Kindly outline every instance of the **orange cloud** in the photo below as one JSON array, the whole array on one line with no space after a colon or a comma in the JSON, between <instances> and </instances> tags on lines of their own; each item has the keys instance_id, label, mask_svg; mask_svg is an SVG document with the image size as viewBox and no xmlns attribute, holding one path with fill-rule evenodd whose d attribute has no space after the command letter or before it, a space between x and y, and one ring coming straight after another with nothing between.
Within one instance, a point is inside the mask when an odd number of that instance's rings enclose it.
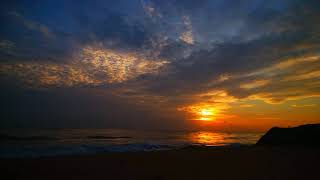
<instances>
[{"instance_id":1,"label":"orange cloud","mask_svg":"<svg viewBox=\"0 0 320 180\"><path fill-rule=\"evenodd\" d=\"M268 80L258 80L254 81L248 83L242 84L241 83L240 88L245 89L252 89L264 86L270 83L272 81Z\"/></svg>"},{"instance_id":2,"label":"orange cloud","mask_svg":"<svg viewBox=\"0 0 320 180\"><path fill-rule=\"evenodd\" d=\"M298 108L312 107L315 107L317 105L315 104L306 104L302 105L294 104L295 105L291 105L291 107Z\"/></svg>"},{"instance_id":3,"label":"orange cloud","mask_svg":"<svg viewBox=\"0 0 320 180\"><path fill-rule=\"evenodd\" d=\"M295 75L289 76L283 79L285 81L296 81L309 79L318 78L320 77L320 71L316 70L318 71L307 72L307 73Z\"/></svg>"},{"instance_id":4,"label":"orange cloud","mask_svg":"<svg viewBox=\"0 0 320 180\"><path fill-rule=\"evenodd\" d=\"M217 91L212 91L205 93L200 94L193 96L195 102L196 101L198 102L189 105L185 105L181 107L178 108L178 111L182 111L187 113L191 116L190 119L194 120L213 121L213 120L229 118L231 116L224 113L230 108L230 103L237 101L237 99L233 97L228 95L227 92L223 91L215 90Z\"/></svg>"}]
</instances>

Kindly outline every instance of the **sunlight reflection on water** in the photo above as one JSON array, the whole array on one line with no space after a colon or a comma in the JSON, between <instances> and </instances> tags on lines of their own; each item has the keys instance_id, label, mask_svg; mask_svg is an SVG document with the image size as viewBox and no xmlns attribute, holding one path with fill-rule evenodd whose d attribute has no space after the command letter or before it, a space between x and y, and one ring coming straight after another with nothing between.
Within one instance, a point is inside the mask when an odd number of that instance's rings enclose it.
<instances>
[{"instance_id":1,"label":"sunlight reflection on water","mask_svg":"<svg viewBox=\"0 0 320 180\"><path fill-rule=\"evenodd\" d=\"M251 134L245 133L241 134L225 133L204 132L203 132L196 132L189 134L189 135L188 139L194 144L204 145L209 146L218 146L230 144L251 144L257 140L259 136L260 135L255 134Z\"/></svg>"}]
</instances>

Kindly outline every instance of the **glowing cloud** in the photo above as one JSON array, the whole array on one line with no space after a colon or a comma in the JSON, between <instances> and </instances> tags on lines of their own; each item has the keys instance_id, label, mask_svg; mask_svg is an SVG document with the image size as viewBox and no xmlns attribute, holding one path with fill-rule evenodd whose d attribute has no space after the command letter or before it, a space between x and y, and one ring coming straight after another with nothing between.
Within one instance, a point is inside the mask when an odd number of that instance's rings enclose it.
<instances>
[{"instance_id":1,"label":"glowing cloud","mask_svg":"<svg viewBox=\"0 0 320 180\"><path fill-rule=\"evenodd\" d=\"M184 111L191 114L192 116L192 120L210 121L212 121L216 119L218 115L219 111L217 108L209 104L205 104L201 103L201 104L192 105L184 107L179 108L178 110L180 111Z\"/></svg>"},{"instance_id":2,"label":"glowing cloud","mask_svg":"<svg viewBox=\"0 0 320 180\"><path fill-rule=\"evenodd\" d=\"M285 78L284 81L296 81L309 79L318 78L320 77L320 71L311 71L313 72L308 72L303 74L295 75L290 76Z\"/></svg>"},{"instance_id":3,"label":"glowing cloud","mask_svg":"<svg viewBox=\"0 0 320 180\"><path fill-rule=\"evenodd\" d=\"M264 74L277 74L283 70L288 69L291 67L302 64L316 62L320 60L320 58L319 54L311 54L307 55L295 57L292 57L280 60L278 61L281 61L269 67L260 69L251 73L250 73L246 76L252 76Z\"/></svg>"},{"instance_id":4,"label":"glowing cloud","mask_svg":"<svg viewBox=\"0 0 320 180\"><path fill-rule=\"evenodd\" d=\"M220 74L218 81L221 82L226 81L232 78L231 77L231 76L227 74L222 74L221 76Z\"/></svg>"},{"instance_id":5,"label":"glowing cloud","mask_svg":"<svg viewBox=\"0 0 320 180\"><path fill-rule=\"evenodd\" d=\"M92 74L101 81L104 81L108 83L119 83L130 80L130 79L134 79L141 75L146 74L155 74L159 72L160 68L167 64L169 61L161 60L151 60L147 59L141 55L134 53L124 52L120 52L104 49L98 49L90 47L84 48L80 57L80 61L76 60L75 62L75 66L81 65L88 73Z\"/></svg>"},{"instance_id":6,"label":"glowing cloud","mask_svg":"<svg viewBox=\"0 0 320 180\"><path fill-rule=\"evenodd\" d=\"M121 83L134 79L142 75L149 74L155 74L159 72L161 68L165 66L168 62L163 60L150 60L133 53L124 53L103 49L97 49L90 47L85 47L78 58L77 56L71 63L65 64L61 64L45 62L34 62L14 63L0 64L0 74L8 76L13 76L17 78L28 86L31 87L41 87L58 86L56 87L64 86L68 87L77 86L95 86L104 84Z\"/></svg>"},{"instance_id":7,"label":"glowing cloud","mask_svg":"<svg viewBox=\"0 0 320 180\"><path fill-rule=\"evenodd\" d=\"M228 95L227 92L223 91L215 90L217 91L213 91L206 93L199 94L193 97L196 100L200 102L189 105L184 106L178 108L179 111L183 111L189 114L190 114L192 120L213 121L219 119L224 119L230 116L225 114L225 111L230 108L229 104L236 101L237 100L233 97Z\"/></svg>"},{"instance_id":8,"label":"glowing cloud","mask_svg":"<svg viewBox=\"0 0 320 180\"><path fill-rule=\"evenodd\" d=\"M184 25L186 29L186 31L181 33L179 39L184 42L188 44L194 44L194 41L192 33L192 27L191 23L190 18L189 16L183 16L182 19Z\"/></svg>"},{"instance_id":9,"label":"glowing cloud","mask_svg":"<svg viewBox=\"0 0 320 180\"><path fill-rule=\"evenodd\" d=\"M30 62L28 63L6 64L1 64L0 69L0 74L17 78L17 80L22 82L25 85L29 87L39 88L44 87L51 87L53 86L58 87L63 86L67 87L83 85L97 85L101 83L100 81L96 80L89 74L85 73L82 69L68 65L55 64L51 63L42 63Z\"/></svg>"},{"instance_id":10,"label":"glowing cloud","mask_svg":"<svg viewBox=\"0 0 320 180\"><path fill-rule=\"evenodd\" d=\"M264 86L270 83L270 80L255 80L257 81L253 81L245 84L241 84L240 87L240 88L245 89L252 89Z\"/></svg>"},{"instance_id":11,"label":"glowing cloud","mask_svg":"<svg viewBox=\"0 0 320 180\"><path fill-rule=\"evenodd\" d=\"M318 106L315 104L306 104L302 105L294 104L295 105L291 105L291 107L298 108L305 108Z\"/></svg>"}]
</instances>

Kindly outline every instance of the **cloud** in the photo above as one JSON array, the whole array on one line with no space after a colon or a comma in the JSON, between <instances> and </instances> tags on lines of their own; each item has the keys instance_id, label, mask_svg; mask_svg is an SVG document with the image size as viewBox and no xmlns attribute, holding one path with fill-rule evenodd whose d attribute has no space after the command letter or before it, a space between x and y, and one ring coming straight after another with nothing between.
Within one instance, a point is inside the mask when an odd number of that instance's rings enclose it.
<instances>
[{"instance_id":1,"label":"cloud","mask_svg":"<svg viewBox=\"0 0 320 180\"><path fill-rule=\"evenodd\" d=\"M88 69L90 74L94 74L97 77L102 76L103 80L106 76L108 78L107 83L114 83L121 82L137 78L138 76L157 73L159 69L168 64L168 61L162 60L155 60L147 59L143 55L132 52L120 52L112 51L105 49L96 49L89 47L83 49L82 57L81 62L82 66Z\"/></svg>"},{"instance_id":2,"label":"cloud","mask_svg":"<svg viewBox=\"0 0 320 180\"><path fill-rule=\"evenodd\" d=\"M295 56L288 58L284 59L280 59L279 62L275 63L275 64L265 68L260 69L249 74L247 75L250 76L254 76L264 74L274 74L281 73L281 72L294 66L300 65L302 64L316 62L320 60L320 57L318 53L313 53L315 54L305 54L301 56Z\"/></svg>"},{"instance_id":3,"label":"cloud","mask_svg":"<svg viewBox=\"0 0 320 180\"><path fill-rule=\"evenodd\" d=\"M160 13L153 4L149 2L150 3L148 3L143 0L141 0L141 4L146 14L152 18L154 17L157 18L162 18L162 14L160 14Z\"/></svg>"},{"instance_id":4,"label":"cloud","mask_svg":"<svg viewBox=\"0 0 320 180\"><path fill-rule=\"evenodd\" d=\"M193 44L194 42L192 35L192 31L188 31L181 33L180 37L178 38L184 42L189 44Z\"/></svg>"},{"instance_id":5,"label":"cloud","mask_svg":"<svg viewBox=\"0 0 320 180\"><path fill-rule=\"evenodd\" d=\"M6 40L1 40L0 43L0 50L5 50L3 51L10 50L15 47L15 45L12 41Z\"/></svg>"},{"instance_id":6,"label":"cloud","mask_svg":"<svg viewBox=\"0 0 320 180\"><path fill-rule=\"evenodd\" d=\"M164 60L151 60L135 53L125 52L120 52L88 46L83 48L80 54L71 61L69 63L61 64L46 62L31 62L9 63L0 65L0 73L6 76L12 76L17 78L23 82L28 86L41 88L54 87L94 86L99 86L116 83L121 83L140 77L138 76L154 74L158 73L168 62Z\"/></svg>"},{"instance_id":7,"label":"cloud","mask_svg":"<svg viewBox=\"0 0 320 180\"><path fill-rule=\"evenodd\" d=\"M226 74L223 74L219 76L218 81L222 82L225 81L226 81L232 78L230 75Z\"/></svg>"},{"instance_id":8,"label":"cloud","mask_svg":"<svg viewBox=\"0 0 320 180\"><path fill-rule=\"evenodd\" d=\"M189 16L183 16L182 19L183 23L185 26L186 31L181 33L181 36L180 34L179 39L188 44L194 44L194 39L192 33L192 26Z\"/></svg>"},{"instance_id":9,"label":"cloud","mask_svg":"<svg viewBox=\"0 0 320 180\"><path fill-rule=\"evenodd\" d=\"M252 104L243 104L241 105L240 106L240 107L245 108L250 108L255 106Z\"/></svg>"},{"instance_id":10,"label":"cloud","mask_svg":"<svg viewBox=\"0 0 320 180\"><path fill-rule=\"evenodd\" d=\"M305 108L318 106L315 104L304 104L302 105L295 104L291 105L291 107L298 108Z\"/></svg>"},{"instance_id":11,"label":"cloud","mask_svg":"<svg viewBox=\"0 0 320 180\"><path fill-rule=\"evenodd\" d=\"M240 88L245 89L251 89L260 87L265 86L270 83L270 80L257 80L244 84L240 84Z\"/></svg>"},{"instance_id":12,"label":"cloud","mask_svg":"<svg viewBox=\"0 0 320 180\"><path fill-rule=\"evenodd\" d=\"M18 19L17 20L21 22L24 26L30 30L39 32L45 37L51 39L51 38L55 38L55 34L52 32L51 31L46 25L27 19L17 12L11 12L8 14L14 17Z\"/></svg>"},{"instance_id":13,"label":"cloud","mask_svg":"<svg viewBox=\"0 0 320 180\"><path fill-rule=\"evenodd\" d=\"M0 65L1 81L13 78L12 85L18 82L27 87L53 89L58 88L90 88L102 94L110 94L118 98L152 107L161 104L157 108L171 113L192 112L194 108L215 108L219 114L227 118L230 109L236 103L245 100L258 100L273 104L287 101L320 96L319 61L320 28L318 21L320 6L317 0L295 1L268 1L248 0L236 2L221 0L182 1L174 0L165 0L131 1L122 0L112 2L98 1L94 3L82 2L75 4L56 1L54 7L47 7L46 3L38 2L36 7L41 7L41 12L32 6L19 3L23 10L10 7L11 16L0 19L6 24L0 34L5 40L0 43L1 48L13 48L9 42L14 42L15 54L0 57L5 60ZM18 28L23 24L24 29ZM16 12L23 12L23 16ZM241 105L242 108L250 105Z\"/></svg>"},{"instance_id":14,"label":"cloud","mask_svg":"<svg viewBox=\"0 0 320 180\"><path fill-rule=\"evenodd\" d=\"M284 81L296 81L309 79L313 79L320 78L320 71L311 71L313 72L309 72L302 74L289 76L284 79Z\"/></svg>"},{"instance_id":15,"label":"cloud","mask_svg":"<svg viewBox=\"0 0 320 180\"><path fill-rule=\"evenodd\" d=\"M222 90L219 91L212 91L205 93L195 95L192 97L188 97L192 99L192 101L183 105L178 107L177 110L185 112L189 114L191 120L222 120L228 118L229 118L234 115L227 114L227 110L231 108L231 103L238 101L238 99L232 96L231 96L226 92ZM211 114L205 115L207 114L202 111L208 112Z\"/></svg>"}]
</instances>

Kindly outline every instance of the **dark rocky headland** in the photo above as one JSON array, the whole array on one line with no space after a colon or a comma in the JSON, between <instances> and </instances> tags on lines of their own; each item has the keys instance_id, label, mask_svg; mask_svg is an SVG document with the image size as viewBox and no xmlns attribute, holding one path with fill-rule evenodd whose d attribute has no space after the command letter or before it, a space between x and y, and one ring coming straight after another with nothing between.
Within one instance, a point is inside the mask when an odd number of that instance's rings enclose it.
<instances>
[{"instance_id":1,"label":"dark rocky headland","mask_svg":"<svg viewBox=\"0 0 320 180\"><path fill-rule=\"evenodd\" d=\"M306 125L302 125L297 127L287 128L272 127L264 136L263 135L257 143L257 145L279 146L294 146L315 147L320 147L320 124L308 124Z\"/></svg>"}]
</instances>

